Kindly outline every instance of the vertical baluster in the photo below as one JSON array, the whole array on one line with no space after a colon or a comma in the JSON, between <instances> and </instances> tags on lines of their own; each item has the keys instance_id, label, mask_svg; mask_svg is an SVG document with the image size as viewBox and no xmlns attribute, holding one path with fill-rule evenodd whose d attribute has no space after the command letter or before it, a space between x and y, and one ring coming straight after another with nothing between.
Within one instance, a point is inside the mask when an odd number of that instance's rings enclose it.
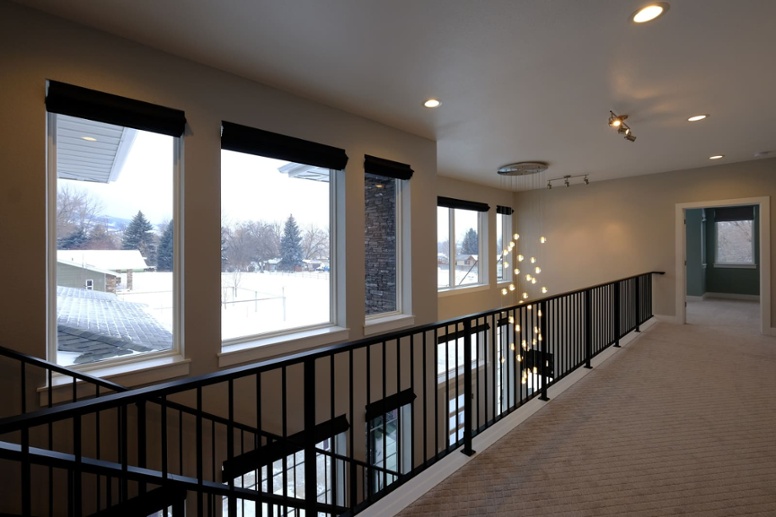
<instances>
[{"instance_id":1,"label":"vertical baluster","mask_svg":"<svg viewBox=\"0 0 776 517\"><path fill-rule=\"evenodd\" d=\"M144 469L147 465L147 455L146 430L146 415L145 410L146 408L145 401L139 401L136 406L137 408L137 444L138 466ZM141 481L139 484L139 493L142 494L146 492L146 483Z\"/></svg>"},{"instance_id":2,"label":"vertical baluster","mask_svg":"<svg viewBox=\"0 0 776 517\"><path fill-rule=\"evenodd\" d=\"M464 424L463 448L462 452L468 456L472 456L475 452L472 447L472 441L473 435L472 431L473 421L472 409L473 393L471 363L472 365L472 329L471 322L468 318L463 321L464 339ZM459 409L458 406L458 376L456 371L456 423L458 420Z\"/></svg>"},{"instance_id":3,"label":"vertical baluster","mask_svg":"<svg viewBox=\"0 0 776 517\"><path fill-rule=\"evenodd\" d=\"M227 435L227 459L232 459L234 456L234 380L230 378L227 385L228 391L228 412ZM228 482L229 494L227 500L229 517L237 517L237 500L234 491L234 477L229 477ZM215 466L215 449L213 452L213 463ZM213 478L215 481L215 472Z\"/></svg>"},{"instance_id":4,"label":"vertical baluster","mask_svg":"<svg viewBox=\"0 0 776 517\"><path fill-rule=\"evenodd\" d=\"M205 503L203 496L204 493L202 488L204 473L203 450L203 440L202 407L203 403L202 398L202 386L196 387L196 416L195 420L196 460L196 474L198 487L197 494L197 507L198 515L204 515Z\"/></svg>"},{"instance_id":5,"label":"vertical baluster","mask_svg":"<svg viewBox=\"0 0 776 517\"><path fill-rule=\"evenodd\" d=\"M398 472L402 472L407 466L401 464L404 457L403 450L403 436L402 430L404 425L402 412L401 408L397 408L397 458ZM401 371L403 366L401 362L401 355L400 350L401 346L399 338L396 338L396 388L395 393L401 393Z\"/></svg>"},{"instance_id":6,"label":"vertical baluster","mask_svg":"<svg viewBox=\"0 0 776 517\"><path fill-rule=\"evenodd\" d=\"M410 468L414 469L416 462L415 456L416 452L416 435L415 431L417 427L417 420L415 417L415 410L417 406L413 403L412 410L412 414L410 423L411 427L410 432L410 455L411 461ZM410 388L413 393L417 394L415 379L415 332L409 336L410 362Z\"/></svg>"},{"instance_id":7,"label":"vertical baluster","mask_svg":"<svg viewBox=\"0 0 776 517\"><path fill-rule=\"evenodd\" d=\"M356 425L354 407L354 349L348 350L349 388L348 395L349 403L348 410L351 422L349 433L349 443L350 475L349 483L350 491L350 508L352 512L358 503L358 474L357 465L355 462L355 438L354 434Z\"/></svg>"},{"instance_id":8,"label":"vertical baluster","mask_svg":"<svg viewBox=\"0 0 776 517\"><path fill-rule=\"evenodd\" d=\"M316 515L315 508L317 500L317 478L315 442L316 408L315 363L314 359L306 359L304 363L304 446L305 482L305 515Z\"/></svg>"},{"instance_id":9,"label":"vertical baluster","mask_svg":"<svg viewBox=\"0 0 776 517\"><path fill-rule=\"evenodd\" d=\"M423 464L428 460L428 449L427 445L428 429L428 403L427 405L428 381L427 354L427 333L425 330L422 335L422 380L423 402ZM436 367L434 364L434 374L432 374L433 384L436 387L435 376Z\"/></svg>"},{"instance_id":10,"label":"vertical baluster","mask_svg":"<svg viewBox=\"0 0 776 517\"><path fill-rule=\"evenodd\" d=\"M73 430L75 465L73 475L73 489L72 493L73 501L73 511L75 515L82 515L82 473L83 469L82 464L82 431L81 427L82 421L80 415L76 415L73 420Z\"/></svg>"},{"instance_id":11,"label":"vertical baluster","mask_svg":"<svg viewBox=\"0 0 776 517\"><path fill-rule=\"evenodd\" d=\"M549 380L548 371L548 366L549 356L547 344L547 340L545 338L546 327L545 322L545 318L537 316L540 312L543 316L546 312L546 302L542 301L538 307L536 307L536 318L539 330L540 363L539 368L541 373L542 385L542 390L540 400L546 401L549 400L547 392Z\"/></svg>"},{"instance_id":12,"label":"vertical baluster","mask_svg":"<svg viewBox=\"0 0 776 517\"><path fill-rule=\"evenodd\" d=\"M640 304L640 288L639 283L640 277L636 277L635 282L635 309L636 321L635 319L636 324L635 331L640 332L641 315Z\"/></svg>"},{"instance_id":13,"label":"vertical baluster","mask_svg":"<svg viewBox=\"0 0 776 517\"><path fill-rule=\"evenodd\" d=\"M586 301L585 302L585 368L589 369L593 367L591 366L592 346L592 289L585 290Z\"/></svg>"}]
</instances>

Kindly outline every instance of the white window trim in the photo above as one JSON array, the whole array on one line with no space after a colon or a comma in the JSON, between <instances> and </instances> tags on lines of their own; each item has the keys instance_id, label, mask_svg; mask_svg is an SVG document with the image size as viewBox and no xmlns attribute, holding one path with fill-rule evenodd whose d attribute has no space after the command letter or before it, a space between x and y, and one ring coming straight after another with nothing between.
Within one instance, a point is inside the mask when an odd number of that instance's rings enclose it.
<instances>
[{"instance_id":1,"label":"white window trim","mask_svg":"<svg viewBox=\"0 0 776 517\"><path fill-rule=\"evenodd\" d=\"M717 269L722 269L726 268L735 269L757 269L757 262L756 264L757 257L755 244L756 234L756 227L755 222L752 218L752 237L751 248L752 262L737 263L735 262L722 262L718 261L719 245L719 222L729 222L727 221L715 221L714 226L714 260L713 267Z\"/></svg>"},{"instance_id":2,"label":"white window trim","mask_svg":"<svg viewBox=\"0 0 776 517\"><path fill-rule=\"evenodd\" d=\"M167 355L109 364L92 363L90 368L80 367L77 371L114 382L128 388L160 382L189 375L191 361L178 354ZM55 404L72 401L73 391L73 377L54 373L51 380L51 403ZM95 386L85 381L76 380L76 398L94 397L95 393ZM39 404L44 408L49 404L49 386L38 387ZM107 394L108 390L102 389L101 394Z\"/></svg>"},{"instance_id":3,"label":"white window trim","mask_svg":"<svg viewBox=\"0 0 776 517\"><path fill-rule=\"evenodd\" d=\"M122 378L117 383L130 386L162 381L185 375L189 372L189 361L184 358L183 341L182 250L182 213L181 205L183 137L173 137L173 230L174 234L173 291L173 318L172 349L163 351L141 354L131 358L126 356L108 359L87 365L70 365L68 368L95 376L109 378ZM57 172L57 122L57 113L47 112L47 241L46 251L47 267L46 284L47 358L57 365L57 340L56 289L57 253L56 221L58 177ZM62 376L69 388L72 389L72 378ZM57 386L59 381L52 375L52 383Z\"/></svg>"},{"instance_id":4,"label":"white window trim","mask_svg":"<svg viewBox=\"0 0 776 517\"><path fill-rule=\"evenodd\" d=\"M415 314L390 313L386 315L380 315L376 318L369 318L366 322L363 328L363 332L365 336L375 335L415 325Z\"/></svg>"},{"instance_id":5,"label":"white window trim","mask_svg":"<svg viewBox=\"0 0 776 517\"><path fill-rule=\"evenodd\" d=\"M329 195L330 269L330 312L329 321L321 324L279 330L227 339L221 341L220 351L217 355L219 368L231 366L251 361L256 361L348 340L350 335L349 329L345 327L344 321L346 310L344 275L340 271L345 271L345 243L338 225L345 225L344 170L330 169Z\"/></svg>"},{"instance_id":6,"label":"white window trim","mask_svg":"<svg viewBox=\"0 0 776 517\"><path fill-rule=\"evenodd\" d=\"M248 362L253 362L302 351L321 346L347 341L350 335L350 329L339 326L328 326L324 327L262 337L238 343L222 345L221 351L218 355L218 364L220 368L232 366Z\"/></svg>"},{"instance_id":7,"label":"white window trim","mask_svg":"<svg viewBox=\"0 0 776 517\"><path fill-rule=\"evenodd\" d=\"M448 282L451 285L444 287L437 286L439 296L446 292L459 291L478 287L486 289L489 285L489 271L488 262L490 259L487 246L488 221L487 212L481 212L473 210L477 215L478 230L478 282L458 286L454 285L454 266L457 261L457 255L455 239L455 209L442 206L448 211L448 239L449 245L448 249L449 265L450 265Z\"/></svg>"}]
</instances>

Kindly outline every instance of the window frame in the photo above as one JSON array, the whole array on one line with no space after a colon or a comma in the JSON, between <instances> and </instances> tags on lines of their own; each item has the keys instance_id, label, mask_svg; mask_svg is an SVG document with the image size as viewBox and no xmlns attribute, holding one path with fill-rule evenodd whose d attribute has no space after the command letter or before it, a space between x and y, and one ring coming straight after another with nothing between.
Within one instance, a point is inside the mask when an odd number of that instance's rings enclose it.
<instances>
[{"instance_id":1,"label":"window frame","mask_svg":"<svg viewBox=\"0 0 776 517\"><path fill-rule=\"evenodd\" d=\"M182 187L183 135L177 136L150 128L142 128L138 130L168 136L173 139L172 162L173 263L172 280L172 337L170 349L109 358L90 363L69 365L68 368L104 377L122 375L122 382L129 385L160 381L171 377L188 374L189 366L184 357L183 331L182 258ZM61 115L84 119L82 115L68 113L67 108L56 111L46 111L46 144L47 154L46 185L47 190L46 211L47 236L46 245L47 272L46 277L47 294L46 299L46 352L48 359L58 365L57 280L57 239L56 224L58 181L57 159L58 151L57 117ZM115 96L51 81L63 88L71 88L77 93L86 91L86 96L103 96L109 99L122 99ZM61 387L64 377L56 375L50 380L54 387ZM120 125L114 122L105 122L115 125ZM128 100L142 104L146 103Z\"/></svg>"},{"instance_id":2,"label":"window frame","mask_svg":"<svg viewBox=\"0 0 776 517\"><path fill-rule=\"evenodd\" d=\"M368 173L364 176L378 176L394 183L395 193L395 211L394 215L395 231L395 271L396 293L395 300L396 310L370 314L366 314L366 302L367 294L365 288L365 326L372 322L378 321L404 314L404 308L405 302L404 298L405 284L403 277L404 247L405 249L404 237L406 232L404 226L404 209L403 198L405 197L403 192L408 186L406 181L376 174ZM365 269L368 268L368 264L365 263ZM366 249L365 251L365 261L366 263Z\"/></svg>"},{"instance_id":3,"label":"window frame","mask_svg":"<svg viewBox=\"0 0 776 517\"><path fill-rule=\"evenodd\" d=\"M382 464L375 463L373 456L378 449L376 442L373 438L373 432L378 429L383 429L383 435L388 423L386 417L396 411L396 448L395 455L397 463L397 471L400 475L409 473L412 467L412 422L414 393L411 400L395 407L388 408L383 412L366 419L366 435L367 463L372 467L389 470L386 465L389 455L383 455ZM384 471L382 476L376 471L370 468L366 472L366 482L368 494L375 494L387 489L391 485L399 479L388 480L388 475ZM387 441L383 441L383 451L387 452ZM381 419L381 423L375 424L377 419ZM380 486L380 481L384 482L384 486ZM369 417L370 411L366 410Z\"/></svg>"},{"instance_id":4,"label":"window frame","mask_svg":"<svg viewBox=\"0 0 776 517\"><path fill-rule=\"evenodd\" d=\"M489 285L488 268L489 256L487 242L488 220L487 213L490 207L483 203L472 202L440 197L437 206L437 217L439 218L440 209L446 209L447 213L448 257L448 286L437 286L438 294L458 292L469 289L484 288ZM455 285L455 266L458 254L455 236L456 226L455 216L456 210L474 211L477 215L478 249L478 282L461 285ZM440 221L437 219L437 233L438 235Z\"/></svg>"},{"instance_id":5,"label":"window frame","mask_svg":"<svg viewBox=\"0 0 776 517\"><path fill-rule=\"evenodd\" d=\"M345 326L345 291L343 268L346 253L343 233L345 226L345 169L348 159L344 150L315 142L229 122L222 121L221 152L228 151L286 161L292 164L307 165L329 170L329 243L330 247L329 296L329 321L325 322L253 334L222 340L218 357L219 367L226 367L279 355L292 353L349 339L349 331Z\"/></svg>"},{"instance_id":6,"label":"window frame","mask_svg":"<svg viewBox=\"0 0 776 517\"><path fill-rule=\"evenodd\" d=\"M754 219L741 219L739 220L732 220L714 221L714 260L713 267L716 269L753 269L757 268L756 241L756 224ZM752 260L749 262L725 262L721 261L719 255L720 249L719 247L720 223L724 223L745 222L751 223L751 254Z\"/></svg>"},{"instance_id":7,"label":"window frame","mask_svg":"<svg viewBox=\"0 0 776 517\"><path fill-rule=\"evenodd\" d=\"M496 284L510 284L513 280L514 258L513 249L509 247L508 243L512 241L512 208L499 206L498 205L496 215L496 229L497 245L499 237L501 240L501 246L495 247L499 256L497 262L501 264L501 270L502 274L499 278L499 269L496 265ZM508 264L506 267L504 261Z\"/></svg>"}]
</instances>

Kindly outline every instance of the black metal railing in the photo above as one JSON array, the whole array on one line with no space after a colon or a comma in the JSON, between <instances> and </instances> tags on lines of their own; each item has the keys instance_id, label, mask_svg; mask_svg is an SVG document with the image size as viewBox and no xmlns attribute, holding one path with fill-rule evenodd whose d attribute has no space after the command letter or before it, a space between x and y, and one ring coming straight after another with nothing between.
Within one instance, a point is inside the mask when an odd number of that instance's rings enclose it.
<instances>
[{"instance_id":1,"label":"black metal railing","mask_svg":"<svg viewBox=\"0 0 776 517\"><path fill-rule=\"evenodd\" d=\"M149 387L112 393L0 419L0 462L10 497L0 503L0 511L28 515L93 514L120 504L154 508L147 493L180 512L179 493L187 494L185 512L198 515L271 515L354 514L363 509L455 450L473 454L473 438L536 396L547 400L547 388L581 366L589 367L592 358L652 317L652 274L648 273L592 287L468 316Z\"/></svg>"}]
</instances>

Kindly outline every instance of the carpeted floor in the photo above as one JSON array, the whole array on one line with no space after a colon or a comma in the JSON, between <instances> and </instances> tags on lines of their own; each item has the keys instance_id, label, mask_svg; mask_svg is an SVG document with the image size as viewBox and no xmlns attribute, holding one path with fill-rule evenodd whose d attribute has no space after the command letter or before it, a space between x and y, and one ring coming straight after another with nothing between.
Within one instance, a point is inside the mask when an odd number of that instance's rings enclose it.
<instances>
[{"instance_id":1,"label":"carpeted floor","mask_svg":"<svg viewBox=\"0 0 776 517\"><path fill-rule=\"evenodd\" d=\"M689 303L687 325L656 324L508 434L399 514L404 517L433 515L588 516L634 516L693 515L697 516L776 515L776 338L759 335L759 303L717 300Z\"/></svg>"}]
</instances>

